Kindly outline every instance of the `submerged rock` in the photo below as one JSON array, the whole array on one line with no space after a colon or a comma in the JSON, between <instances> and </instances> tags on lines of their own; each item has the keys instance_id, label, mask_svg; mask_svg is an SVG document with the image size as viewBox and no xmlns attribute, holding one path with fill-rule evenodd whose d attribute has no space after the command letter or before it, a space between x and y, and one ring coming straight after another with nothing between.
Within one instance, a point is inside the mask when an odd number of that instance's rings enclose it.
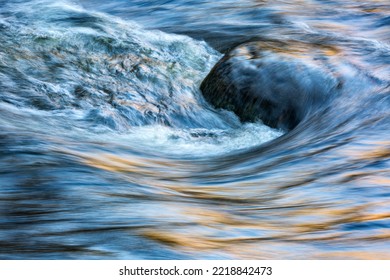
<instances>
[{"instance_id":1,"label":"submerged rock","mask_svg":"<svg viewBox=\"0 0 390 280\"><path fill-rule=\"evenodd\" d=\"M206 100L216 107L230 110L237 114L242 121L254 121L261 120L268 126L289 130L293 129L307 114L315 109L317 105L322 104L329 99L330 93L338 89L342 84L337 76L327 64L328 58L338 51L328 46L311 45L295 42L282 43L278 42L253 42L240 45L225 55L214 67L201 85L201 90Z\"/></svg>"}]
</instances>

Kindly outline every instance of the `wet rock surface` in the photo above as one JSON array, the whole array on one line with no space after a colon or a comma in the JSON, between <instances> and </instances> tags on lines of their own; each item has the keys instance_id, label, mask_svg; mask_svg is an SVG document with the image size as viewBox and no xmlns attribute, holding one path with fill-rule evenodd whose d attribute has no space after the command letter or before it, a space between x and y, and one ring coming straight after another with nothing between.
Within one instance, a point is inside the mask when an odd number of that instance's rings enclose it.
<instances>
[{"instance_id":1,"label":"wet rock surface","mask_svg":"<svg viewBox=\"0 0 390 280\"><path fill-rule=\"evenodd\" d=\"M201 90L205 99L217 108L222 108L232 111L238 115L242 121L262 121L269 126L289 130L297 126L308 113L314 111L316 106L325 102L342 87L342 81L327 63L327 56L332 52L337 52L325 46L321 47L295 42L251 42L240 45L229 52L218 62L201 84Z\"/></svg>"}]
</instances>

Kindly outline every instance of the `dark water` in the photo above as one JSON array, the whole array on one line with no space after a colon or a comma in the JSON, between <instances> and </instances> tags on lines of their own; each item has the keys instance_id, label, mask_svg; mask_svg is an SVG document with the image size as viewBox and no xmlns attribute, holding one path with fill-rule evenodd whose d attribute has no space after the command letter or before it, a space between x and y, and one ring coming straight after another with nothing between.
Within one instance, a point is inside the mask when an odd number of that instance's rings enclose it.
<instances>
[{"instance_id":1,"label":"dark water","mask_svg":"<svg viewBox=\"0 0 390 280\"><path fill-rule=\"evenodd\" d=\"M390 259L390 4L386 0L372 1L211 1L77 1L0 1L0 259L207 259ZM260 123L241 123L233 113L215 109L204 101L199 88L200 83L224 52L240 43L258 39L274 50L298 57L316 69L330 73L342 83L343 93L330 92L322 106L313 110L294 130L287 132L269 128ZM328 88L327 80L318 76L318 85Z\"/></svg>"}]
</instances>

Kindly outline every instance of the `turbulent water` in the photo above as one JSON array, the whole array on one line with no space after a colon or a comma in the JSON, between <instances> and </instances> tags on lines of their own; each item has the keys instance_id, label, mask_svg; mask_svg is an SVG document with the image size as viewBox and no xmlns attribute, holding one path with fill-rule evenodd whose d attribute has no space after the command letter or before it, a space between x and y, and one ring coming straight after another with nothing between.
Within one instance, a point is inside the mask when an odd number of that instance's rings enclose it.
<instances>
[{"instance_id":1,"label":"turbulent water","mask_svg":"<svg viewBox=\"0 0 390 280\"><path fill-rule=\"evenodd\" d=\"M133 1L129 0L97 1L0 0L0 259L346 259L390 259L390 5L387 0L369 1L231 1L179 0ZM318 68L331 73L343 88L342 95L331 91L321 106L317 107L292 131L284 131L270 128L260 123L242 123L232 112L216 109L206 102L199 89L200 83L226 51L242 42L258 40L270 47L297 57ZM318 77L318 85L327 89L328 79Z\"/></svg>"}]
</instances>

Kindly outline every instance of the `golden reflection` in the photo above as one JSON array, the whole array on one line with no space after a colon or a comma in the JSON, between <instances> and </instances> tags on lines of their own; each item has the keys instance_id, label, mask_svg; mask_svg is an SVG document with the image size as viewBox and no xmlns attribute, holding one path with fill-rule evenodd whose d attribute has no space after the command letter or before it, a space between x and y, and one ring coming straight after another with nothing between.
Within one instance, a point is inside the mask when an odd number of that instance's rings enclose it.
<instances>
[{"instance_id":1,"label":"golden reflection","mask_svg":"<svg viewBox=\"0 0 390 280\"><path fill-rule=\"evenodd\" d=\"M197 235L192 235L188 233L169 232L159 231L146 231L142 233L143 236L158 242L169 245L186 247L198 250L203 250L221 248L216 241L206 239L201 237Z\"/></svg>"},{"instance_id":2,"label":"golden reflection","mask_svg":"<svg viewBox=\"0 0 390 280\"><path fill-rule=\"evenodd\" d=\"M390 260L390 253L385 250L381 251L374 252L360 251L342 252L320 253L313 253L311 257L314 259L325 259L338 260L345 259L354 260L352 259L359 260Z\"/></svg>"},{"instance_id":3,"label":"golden reflection","mask_svg":"<svg viewBox=\"0 0 390 280\"><path fill-rule=\"evenodd\" d=\"M255 43L257 47L262 50L268 50L277 53L281 53L295 56L304 57L309 57L308 54L313 52L313 51L322 53L322 55L327 56L334 56L340 54L341 50L337 46L323 43L324 44L319 44L303 42L301 41L288 40L286 41L259 41ZM242 55L253 58L256 58L262 54L253 54L250 49L239 49L237 52L238 55Z\"/></svg>"},{"instance_id":4,"label":"golden reflection","mask_svg":"<svg viewBox=\"0 0 390 280\"><path fill-rule=\"evenodd\" d=\"M363 8L362 11L369 13L378 13L382 11L381 9L377 8Z\"/></svg>"},{"instance_id":5,"label":"golden reflection","mask_svg":"<svg viewBox=\"0 0 390 280\"><path fill-rule=\"evenodd\" d=\"M241 216L228 213L225 211L216 211L209 209L193 207L186 207L183 212L183 213L193 221L200 225L209 227L214 228L220 228L224 226L234 226L233 229L247 229L270 230L278 230L277 226L271 223L264 220L255 220L246 218Z\"/></svg>"},{"instance_id":6,"label":"golden reflection","mask_svg":"<svg viewBox=\"0 0 390 280\"><path fill-rule=\"evenodd\" d=\"M363 210L368 211L367 207L352 207L345 209L331 209L311 208L300 211L285 209L278 211L275 209L274 213L269 213L274 219L261 219L261 216L252 219L246 218L226 212L199 208L198 207L190 208L186 207L182 212L186 219L191 221L192 225L196 225L196 232L191 230L191 228L155 230L143 232L143 235L156 241L173 245L201 250L239 246L243 250L243 244L252 244L252 246L259 246L264 242L268 243L273 241L284 242L310 242L319 241L323 242L348 243L354 242L358 240L371 240L390 239L390 231L386 230L377 232L367 232L367 236L364 235L354 236L349 233L338 230L337 232L331 231L332 228L336 228L340 225L389 219L390 213L365 214ZM291 223L291 215L296 215L300 219L305 220L308 215L314 217L313 222ZM246 236L234 237L234 231L242 232L242 230L246 231L248 230L253 234ZM212 234L212 232L224 232L224 237ZM280 216L279 223L274 221L278 214ZM201 230L206 227L208 230ZM229 228L229 232L224 231Z\"/></svg>"},{"instance_id":7,"label":"golden reflection","mask_svg":"<svg viewBox=\"0 0 390 280\"><path fill-rule=\"evenodd\" d=\"M104 155L106 154L102 154L92 157L86 157L85 162L87 165L113 172L128 172L137 173L141 171L146 175L153 175L153 172L149 172L146 165L142 164L142 161L126 159L110 154Z\"/></svg>"},{"instance_id":8,"label":"golden reflection","mask_svg":"<svg viewBox=\"0 0 390 280\"><path fill-rule=\"evenodd\" d=\"M305 257L326 258L333 255L317 254L310 247L313 242L319 242L336 248L340 244L356 244L380 240L390 240L390 230L371 229L366 231L356 230L343 230L344 225L357 225L377 221L385 223L390 219L390 213L380 209L387 209L386 200L372 204L351 204L347 197L343 200L323 201L317 189L314 194L306 189L306 193L299 194L299 188L312 182L297 183L290 188L281 188L285 181L278 177L270 184L261 180L204 185L187 179L194 176L198 169L195 163L150 157L139 157L134 155L120 156L106 153L80 153L76 155L90 166L104 170L120 173L127 177L129 181L141 182L146 186L152 186L162 195L176 195L186 199L185 204L176 204L174 213L167 212L162 216L154 217L161 222L167 220L166 224L158 228L153 226L136 230L139 235L153 241L185 251L206 252L212 250L222 251L238 258L256 257L261 258L276 258L280 253L291 258L295 257L294 252L278 252L272 244L289 244L285 246L308 246ZM369 181L378 185L388 185L390 179L385 176L366 175L363 171L350 171L346 176L354 179L354 184ZM382 257L386 259L386 255L371 255L364 252L335 252L333 256L344 258L370 259ZM367 158L388 156L378 147L359 154L343 150L350 155ZM298 171L291 176L298 178L306 178L310 172ZM169 223L171 219L179 221L174 226ZM254 254L255 248L265 249ZM209 201L205 206L201 203L205 200ZM289 203L282 200L288 197ZM294 194L290 193L294 188Z\"/></svg>"}]
</instances>

